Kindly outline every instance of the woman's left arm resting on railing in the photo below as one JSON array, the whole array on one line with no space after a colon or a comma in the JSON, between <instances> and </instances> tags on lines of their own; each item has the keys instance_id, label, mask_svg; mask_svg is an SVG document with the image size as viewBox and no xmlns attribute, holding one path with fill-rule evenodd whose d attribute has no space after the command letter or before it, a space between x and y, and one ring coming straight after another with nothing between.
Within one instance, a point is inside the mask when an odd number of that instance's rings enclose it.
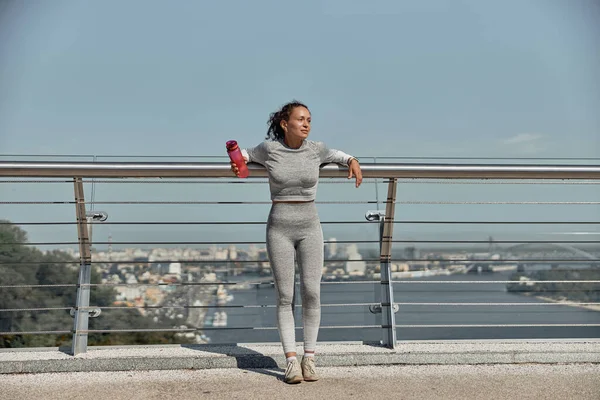
<instances>
[{"instance_id":1,"label":"woman's left arm resting on railing","mask_svg":"<svg viewBox=\"0 0 600 400\"><path fill-rule=\"evenodd\" d=\"M317 142L320 147L319 151L321 158L321 163L335 163L348 166L349 173L348 174L348 180L355 176L356 180L355 186L358 188L362 182L362 172L357 158L345 153L342 151L334 149L329 149L325 144L321 142Z\"/></svg>"}]
</instances>

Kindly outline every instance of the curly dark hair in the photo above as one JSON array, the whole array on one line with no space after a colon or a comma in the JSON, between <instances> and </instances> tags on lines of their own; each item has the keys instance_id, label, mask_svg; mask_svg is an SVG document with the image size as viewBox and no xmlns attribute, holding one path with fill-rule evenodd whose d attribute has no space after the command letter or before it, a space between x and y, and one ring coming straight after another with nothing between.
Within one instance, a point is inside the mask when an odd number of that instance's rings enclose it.
<instances>
[{"instance_id":1,"label":"curly dark hair","mask_svg":"<svg viewBox=\"0 0 600 400\"><path fill-rule=\"evenodd\" d=\"M281 125L281 121L285 120L286 122L289 118L293 110L297 107L303 107L310 111L306 105L300 102L294 100L284 105L277 111L271 113L269 119L267 123L268 127L266 139L279 140L284 138L284 131Z\"/></svg>"}]
</instances>

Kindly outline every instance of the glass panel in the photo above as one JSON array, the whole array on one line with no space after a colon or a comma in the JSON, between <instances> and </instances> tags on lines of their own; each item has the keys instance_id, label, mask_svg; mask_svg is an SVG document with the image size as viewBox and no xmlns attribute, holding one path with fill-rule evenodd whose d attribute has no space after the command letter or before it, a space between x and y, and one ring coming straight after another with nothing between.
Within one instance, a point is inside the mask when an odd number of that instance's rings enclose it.
<instances>
[{"instance_id":1,"label":"glass panel","mask_svg":"<svg viewBox=\"0 0 600 400\"><path fill-rule=\"evenodd\" d=\"M70 346L73 320L69 313L70 308L75 306L76 287L79 261L75 256L76 245L67 245L77 243L77 233L75 225L74 193L72 179L0 178L1 203L0 208L0 286L29 285L72 285L65 287L61 286L35 287L0 287L0 332L25 332L60 331L64 333L0 335L0 347L43 347ZM39 204L39 202L55 202L51 204ZM54 224L57 222L68 222L68 224ZM17 309L22 311L9 311Z\"/></svg>"},{"instance_id":2,"label":"glass panel","mask_svg":"<svg viewBox=\"0 0 600 400\"><path fill-rule=\"evenodd\" d=\"M402 303L397 319L399 339L468 339L598 337L598 326L586 326L600 323L600 308L596 305L571 303L599 303L600 285L596 283L573 283L561 281L599 280L600 247L598 247L600 206L595 204L600 197L600 186L594 181L478 181L403 182L398 206L397 219L394 256L395 280L403 282L394 284L396 301ZM517 325L552 325L577 324L583 326L512 326ZM489 327L479 327L470 325L494 325ZM445 325L429 328L425 325Z\"/></svg>"},{"instance_id":3,"label":"glass panel","mask_svg":"<svg viewBox=\"0 0 600 400\"><path fill-rule=\"evenodd\" d=\"M221 180L154 180L94 180L94 208L108 212L108 222L93 225L93 260L104 282L123 283L172 281L183 286L151 286L145 289L121 286L114 289L120 294L114 304L159 306L200 306L209 308L168 310L148 310L146 316L153 320L152 324L136 320L135 326L148 326L160 329L178 327L206 327L197 335L179 336L166 334L164 340L182 342L186 340L215 343L250 342L279 342L276 319L276 297L265 248L265 230L270 204L266 183L264 179L243 181L228 178ZM368 304L379 302L380 284L345 284L344 281L373 281L372 274L378 266L378 229L364 220L365 204L375 203L374 198L358 192L345 180L348 205L339 200L341 184L323 181L318 205L324 233L326 254L322 288L322 326L319 341L350 340L380 340L380 328L365 328L380 324L380 316L370 312ZM104 313L92 323L101 327L100 319L114 319L115 329L122 329L127 319L124 314L139 311L119 310ZM297 295L295 312L296 326L302 327L301 298ZM219 287L193 285L203 280L233 283ZM230 200L249 202L251 204L205 204ZM335 326L362 326L358 328L339 329ZM302 330L297 328L297 339L302 341ZM136 224L130 222L160 222L160 224ZM149 201L162 204L138 204ZM328 194L328 187L338 189ZM246 327L267 329L242 329Z\"/></svg>"}]
</instances>

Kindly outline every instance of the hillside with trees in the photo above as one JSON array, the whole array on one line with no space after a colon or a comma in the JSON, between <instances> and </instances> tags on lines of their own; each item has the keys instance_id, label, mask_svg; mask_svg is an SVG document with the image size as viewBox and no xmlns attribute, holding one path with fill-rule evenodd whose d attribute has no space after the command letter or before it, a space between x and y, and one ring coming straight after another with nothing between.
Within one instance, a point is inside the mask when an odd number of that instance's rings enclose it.
<instances>
[{"instance_id":1,"label":"hillside with trees","mask_svg":"<svg viewBox=\"0 0 600 400\"><path fill-rule=\"evenodd\" d=\"M25 347L70 346L72 338L73 320L68 310L75 305L79 262L68 254L57 250L43 252L27 243L27 234L24 230L8 221L0 220L0 286L13 286L0 288L0 332L69 331L63 334L17 334L0 336L0 347L10 348ZM162 326L172 327L173 321L157 321L142 315L135 309L124 309L104 310L99 318L90 318L90 329L105 330L156 328ZM185 343L189 340L172 332L153 332L125 333L97 333L89 335L88 345L115 345ZM112 287L97 286L92 288L90 298L90 305L102 307L112 306L116 293ZM100 283L100 274L93 269L90 283ZM24 287L20 285L48 285L44 287ZM24 309L43 309L45 310L28 311ZM74 286L49 286L69 284ZM47 310L50 308L60 308L57 310Z\"/></svg>"}]
</instances>

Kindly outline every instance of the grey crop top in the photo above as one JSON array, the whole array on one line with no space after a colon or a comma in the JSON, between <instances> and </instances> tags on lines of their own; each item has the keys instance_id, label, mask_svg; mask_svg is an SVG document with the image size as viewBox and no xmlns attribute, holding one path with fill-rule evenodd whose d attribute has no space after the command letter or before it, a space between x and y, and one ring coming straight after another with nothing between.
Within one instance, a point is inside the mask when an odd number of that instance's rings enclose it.
<instances>
[{"instance_id":1,"label":"grey crop top","mask_svg":"<svg viewBox=\"0 0 600 400\"><path fill-rule=\"evenodd\" d=\"M321 164L334 163L346 165L353 157L341 151L327 148L324 143L304 140L300 148L295 149L288 147L281 139L271 141L265 141L252 148L242 150L243 156L250 162L259 163L266 167L268 173L271 196L271 200L286 201L310 201L315 199L319 177L319 169Z\"/></svg>"}]
</instances>

